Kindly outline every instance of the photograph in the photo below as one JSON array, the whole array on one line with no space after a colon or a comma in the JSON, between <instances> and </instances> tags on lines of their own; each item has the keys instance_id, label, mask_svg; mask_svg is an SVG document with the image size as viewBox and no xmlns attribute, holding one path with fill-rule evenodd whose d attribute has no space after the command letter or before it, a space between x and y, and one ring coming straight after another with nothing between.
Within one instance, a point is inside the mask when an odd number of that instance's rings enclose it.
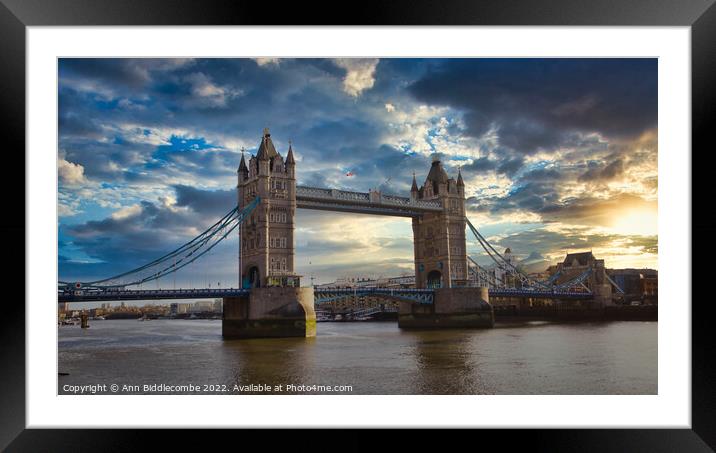
<instances>
[{"instance_id":1,"label":"photograph","mask_svg":"<svg viewBox=\"0 0 716 453\"><path fill-rule=\"evenodd\" d=\"M243 2L0 0L0 117L5 127L7 197L3 222L7 267L24 275L8 275L0 345L0 451L136 451L159 438L167 448L205 449L257 442L282 451L305 444L304 428L313 449L368 450L378 445L369 430L400 430L391 440L400 450L425 448L425 435L434 430L442 449L446 435L464 434L534 452L672 451L709 453L716 447L713 344L708 287L714 216L708 208L712 165L701 161L712 141L716 103L716 0L565 1L383 2L340 11L329 4L284 4L279 8Z\"/></svg>"},{"instance_id":2,"label":"photograph","mask_svg":"<svg viewBox=\"0 0 716 453\"><path fill-rule=\"evenodd\" d=\"M659 59L655 57L325 57L184 58L152 57L57 57L57 184L57 384L56 395L428 395L659 395L658 351L659 209Z\"/></svg>"}]
</instances>

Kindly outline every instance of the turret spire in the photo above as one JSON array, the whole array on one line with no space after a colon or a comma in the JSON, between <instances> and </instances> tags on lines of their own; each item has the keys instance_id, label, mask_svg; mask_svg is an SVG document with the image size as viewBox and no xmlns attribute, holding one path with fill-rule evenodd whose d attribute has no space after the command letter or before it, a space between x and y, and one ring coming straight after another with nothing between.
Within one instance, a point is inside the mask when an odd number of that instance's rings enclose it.
<instances>
[{"instance_id":1,"label":"turret spire","mask_svg":"<svg viewBox=\"0 0 716 453\"><path fill-rule=\"evenodd\" d=\"M238 172L244 173L248 173L248 169L246 164L245 162L245 158L244 154L245 150L242 146L241 153L241 159L240 164L238 170Z\"/></svg>"},{"instance_id":2,"label":"turret spire","mask_svg":"<svg viewBox=\"0 0 716 453\"><path fill-rule=\"evenodd\" d=\"M460 186L464 186L463 177L462 179L461 171L460 167L458 171L457 185Z\"/></svg>"},{"instance_id":3,"label":"turret spire","mask_svg":"<svg viewBox=\"0 0 716 453\"><path fill-rule=\"evenodd\" d=\"M295 164L295 162L292 147L292 143L290 139L289 141L289 147L287 156L286 160L286 164Z\"/></svg>"},{"instance_id":4,"label":"turret spire","mask_svg":"<svg viewBox=\"0 0 716 453\"><path fill-rule=\"evenodd\" d=\"M270 133L268 128L264 128L263 132L263 136L256 156L258 160L268 160L274 158L278 154L271 140Z\"/></svg>"},{"instance_id":5,"label":"turret spire","mask_svg":"<svg viewBox=\"0 0 716 453\"><path fill-rule=\"evenodd\" d=\"M416 180L415 172L413 172L413 178L412 183L411 192L418 192L419 189L418 188Z\"/></svg>"},{"instance_id":6,"label":"turret spire","mask_svg":"<svg viewBox=\"0 0 716 453\"><path fill-rule=\"evenodd\" d=\"M440 159L438 154L437 153L433 155L432 165L426 180L438 183L447 183L449 178L441 163Z\"/></svg>"}]
</instances>

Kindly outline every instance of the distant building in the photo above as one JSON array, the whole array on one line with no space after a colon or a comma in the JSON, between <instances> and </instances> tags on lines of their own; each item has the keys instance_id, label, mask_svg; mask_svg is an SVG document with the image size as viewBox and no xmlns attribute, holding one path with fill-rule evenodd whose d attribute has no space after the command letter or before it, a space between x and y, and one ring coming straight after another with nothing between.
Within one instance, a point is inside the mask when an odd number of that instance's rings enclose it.
<instances>
[{"instance_id":1,"label":"distant building","mask_svg":"<svg viewBox=\"0 0 716 453\"><path fill-rule=\"evenodd\" d=\"M651 269L641 269L627 268L625 269L611 269L607 270L609 275L624 292L624 302L627 303L636 301L640 301L646 303L656 303L658 295L658 271Z\"/></svg>"},{"instance_id":2,"label":"distant building","mask_svg":"<svg viewBox=\"0 0 716 453\"><path fill-rule=\"evenodd\" d=\"M89 316L94 317L103 316L106 312L106 310L102 308L94 308L89 310Z\"/></svg>"},{"instance_id":3,"label":"distant building","mask_svg":"<svg viewBox=\"0 0 716 453\"><path fill-rule=\"evenodd\" d=\"M626 296L635 296L640 295L641 289L641 274L637 273L628 272L624 272L624 270L620 270L612 274L611 273L612 277L620 288L623 290Z\"/></svg>"},{"instance_id":4,"label":"distant building","mask_svg":"<svg viewBox=\"0 0 716 453\"><path fill-rule=\"evenodd\" d=\"M415 275L406 275L397 277L384 277L375 279L366 277L342 277L333 282L319 285L315 285L315 289L338 288L415 288Z\"/></svg>"},{"instance_id":5,"label":"distant building","mask_svg":"<svg viewBox=\"0 0 716 453\"><path fill-rule=\"evenodd\" d=\"M548 279L551 275L548 271L544 271L542 272L535 272L528 274L527 273L527 277L533 280L539 281L543 281Z\"/></svg>"},{"instance_id":6,"label":"distant building","mask_svg":"<svg viewBox=\"0 0 716 453\"><path fill-rule=\"evenodd\" d=\"M558 264L558 274L555 280L555 285L561 285L570 282L579 283L573 285L571 291L587 291L593 293L593 299L590 301L577 301L576 305L589 305L595 307L615 304L615 300L615 284L606 271L604 259L597 259L591 251L586 252L568 253L563 262Z\"/></svg>"},{"instance_id":7,"label":"distant building","mask_svg":"<svg viewBox=\"0 0 716 453\"><path fill-rule=\"evenodd\" d=\"M191 306L191 304L187 303L172 303L170 307L170 313L172 313L175 315L179 315L186 314L188 313Z\"/></svg>"},{"instance_id":8,"label":"distant building","mask_svg":"<svg viewBox=\"0 0 716 453\"><path fill-rule=\"evenodd\" d=\"M558 264L553 264L555 265L550 265L545 271L546 274L551 277L553 275L558 271Z\"/></svg>"},{"instance_id":9,"label":"distant building","mask_svg":"<svg viewBox=\"0 0 716 453\"><path fill-rule=\"evenodd\" d=\"M214 312L214 301L203 300L201 301L196 301L191 307L190 311L193 313L197 313Z\"/></svg>"},{"instance_id":10,"label":"distant building","mask_svg":"<svg viewBox=\"0 0 716 453\"><path fill-rule=\"evenodd\" d=\"M560 275L555 283L560 284L569 281L581 275L590 269L594 269L594 283L599 284L603 284L607 283L603 279L605 264L603 259L597 259L590 250L589 252L568 253L563 262L558 264L557 268Z\"/></svg>"},{"instance_id":11,"label":"distant building","mask_svg":"<svg viewBox=\"0 0 716 453\"><path fill-rule=\"evenodd\" d=\"M646 275L642 274L641 285L642 299L645 304L658 304L658 275Z\"/></svg>"},{"instance_id":12,"label":"distant building","mask_svg":"<svg viewBox=\"0 0 716 453\"><path fill-rule=\"evenodd\" d=\"M496 267L494 270L494 275L498 280L507 284L511 286L513 282L509 281L511 278L513 271L512 267L517 267L517 261L510 248L508 248L504 251L503 256L504 260L509 264Z\"/></svg>"}]
</instances>

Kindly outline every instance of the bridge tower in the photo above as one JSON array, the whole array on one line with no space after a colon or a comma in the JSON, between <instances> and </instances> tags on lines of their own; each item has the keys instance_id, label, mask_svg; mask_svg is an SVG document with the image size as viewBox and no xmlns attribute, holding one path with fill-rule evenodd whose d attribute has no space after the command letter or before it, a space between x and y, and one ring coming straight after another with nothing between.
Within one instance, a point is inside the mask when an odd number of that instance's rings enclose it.
<instances>
[{"instance_id":1,"label":"bridge tower","mask_svg":"<svg viewBox=\"0 0 716 453\"><path fill-rule=\"evenodd\" d=\"M238 170L238 204L240 208L248 204L257 196L261 198L261 202L248 219L240 228L240 267L242 287L300 287L299 277L294 274L294 222L296 206L296 191L295 162L292 147L290 143L285 161L275 147L267 127L263 132L256 156L251 156L247 166L243 153Z\"/></svg>"},{"instance_id":2,"label":"bridge tower","mask_svg":"<svg viewBox=\"0 0 716 453\"><path fill-rule=\"evenodd\" d=\"M442 212L426 213L420 217L413 218L414 247L416 282L416 288L447 288L465 286L468 280L465 229L465 196L462 176L459 171L457 179L450 178L436 155L433 160L430 170L423 185L419 189L414 175L411 193L412 200L440 200L443 208Z\"/></svg>"},{"instance_id":3,"label":"bridge tower","mask_svg":"<svg viewBox=\"0 0 716 453\"><path fill-rule=\"evenodd\" d=\"M248 295L223 298L222 335L226 338L299 337L315 337L316 329L313 288L300 288L300 278L294 272L294 222L296 206L296 182L293 150L290 144L285 161L277 151L268 129L264 129L257 153L246 162L243 153L238 170L238 204L241 209L257 197L261 200L248 219L241 224L239 233L240 241L239 265L242 288L252 288Z\"/></svg>"}]
</instances>

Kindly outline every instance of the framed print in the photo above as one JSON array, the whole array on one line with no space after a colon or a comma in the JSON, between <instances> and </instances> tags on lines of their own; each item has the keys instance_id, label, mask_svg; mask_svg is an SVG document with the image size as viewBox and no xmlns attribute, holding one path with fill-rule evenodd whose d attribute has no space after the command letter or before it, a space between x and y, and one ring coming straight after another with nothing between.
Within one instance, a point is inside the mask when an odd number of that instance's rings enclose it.
<instances>
[{"instance_id":1,"label":"framed print","mask_svg":"<svg viewBox=\"0 0 716 453\"><path fill-rule=\"evenodd\" d=\"M637 1L616 9L594 2L517 5L509 11L493 3L444 5L437 16L428 3L386 6L317 22L311 7L293 5L269 15L255 5L176 5L160 2L140 8L130 2L105 2L74 8L74 2L4 2L0 9L3 33L2 110L11 152L26 169L25 203L5 217L9 258L25 232L25 305L9 303L3 336L3 444L11 450L110 448L130 433L106 428L482 428L480 436L505 436L488 428L518 428L516 439L531 448L688 450L709 451L715 441L706 304L693 303L692 273L706 273L707 266L692 265L691 237L714 228L709 210L691 208L693 196L710 193L689 149L706 137L713 108L714 8L711 2L649 4ZM710 240L699 237L699 256L708 256Z\"/></svg>"}]
</instances>

